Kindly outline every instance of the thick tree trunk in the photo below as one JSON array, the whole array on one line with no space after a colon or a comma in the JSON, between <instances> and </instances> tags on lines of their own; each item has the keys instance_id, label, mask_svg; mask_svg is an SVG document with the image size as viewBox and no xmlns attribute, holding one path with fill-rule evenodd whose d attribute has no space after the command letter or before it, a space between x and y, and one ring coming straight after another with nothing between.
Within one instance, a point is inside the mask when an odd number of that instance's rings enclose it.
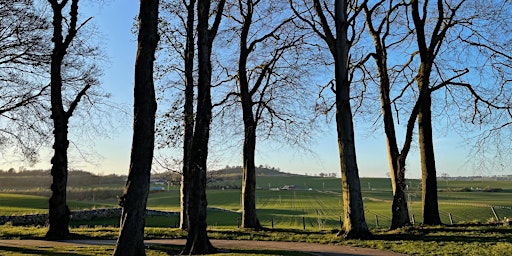
<instances>
[{"instance_id":1,"label":"thick tree trunk","mask_svg":"<svg viewBox=\"0 0 512 256\"><path fill-rule=\"evenodd\" d=\"M419 141L422 173L422 201L423 223L425 225L438 225L442 224L440 218L438 206L437 185L436 171L434 150L432 132L431 107L431 98L429 94L418 114L418 127L419 131L418 135Z\"/></svg>"},{"instance_id":2,"label":"thick tree trunk","mask_svg":"<svg viewBox=\"0 0 512 256\"><path fill-rule=\"evenodd\" d=\"M137 255L145 255L144 238L145 214L147 199L149 193L151 169L154 145L154 139L156 103L153 79L153 63L158 40L157 26L158 22L158 0L146 0L140 2L138 46L135 68L134 111L134 123L129 175L125 187L124 193L120 200L120 204L123 208L120 224L120 234L116 244L114 255L124 256Z\"/></svg>"},{"instance_id":3,"label":"thick tree trunk","mask_svg":"<svg viewBox=\"0 0 512 256\"><path fill-rule=\"evenodd\" d=\"M209 0L199 0L197 5L198 11L197 33L198 41L198 89L197 108L195 126L193 140L192 144L190 188L188 207L189 230L186 243L184 248L181 254L205 254L214 253L216 250L211 243L207 235L207 222L206 176L207 166L209 132L212 115L211 91L211 50L214 36L216 32L211 34L208 25L211 4ZM223 3L221 0L220 6L217 15L222 14Z\"/></svg>"},{"instance_id":4,"label":"thick tree trunk","mask_svg":"<svg viewBox=\"0 0 512 256\"><path fill-rule=\"evenodd\" d=\"M348 86L337 87L337 92L346 91L340 95L345 99L338 100L336 117L337 123L338 141L342 179L343 204L344 220L342 229L343 235L346 239L364 238L368 238L370 235L365 219L363 202L361 192L356 156L352 117L348 95Z\"/></svg>"},{"instance_id":5,"label":"thick tree trunk","mask_svg":"<svg viewBox=\"0 0 512 256\"><path fill-rule=\"evenodd\" d=\"M53 180L51 187L52 193L51 197L49 200L49 229L46 234L46 239L53 240L65 239L69 237L69 231L70 211L66 203L66 195L68 171L67 149L69 143L67 139L67 118L63 117L63 111L53 111L52 117L54 120L54 133L55 141L53 146L55 151L51 162L52 164L51 173ZM52 109L59 108L57 107L52 107Z\"/></svg>"},{"instance_id":6,"label":"thick tree trunk","mask_svg":"<svg viewBox=\"0 0 512 256\"><path fill-rule=\"evenodd\" d=\"M68 136L68 115L64 109L62 98L62 62L65 55L67 46L63 43L62 28L62 9L63 7L54 2L50 2L53 13L53 37L52 39L54 46L51 57L51 68L50 72L51 80L51 108L54 127L54 143L53 147L54 151L54 155L51 160L52 167L51 171L52 179L52 184L51 186L52 194L49 200L49 229L46 234L46 238L51 240L66 239L69 235L69 229L70 211L66 203L66 197L68 170L68 165L67 150L69 145ZM77 13L72 12L76 19ZM75 12L78 7L74 5Z\"/></svg>"},{"instance_id":7,"label":"thick tree trunk","mask_svg":"<svg viewBox=\"0 0 512 256\"><path fill-rule=\"evenodd\" d=\"M193 77L194 61L194 55L195 51L194 44L194 30L195 0L190 0L187 9L187 17L185 59L185 92L184 115L184 143L183 170L180 192L180 229L184 230L188 229L187 211L189 194L190 180L190 172L191 168L190 157L191 153L194 128L194 114L193 110L194 104L194 81Z\"/></svg>"},{"instance_id":8,"label":"thick tree trunk","mask_svg":"<svg viewBox=\"0 0 512 256\"><path fill-rule=\"evenodd\" d=\"M255 131L256 125L248 122L245 127L245 135L243 149L243 166L242 189L242 208L243 212L242 217L242 228L250 228L258 230L262 228L256 214L256 181L255 158L256 136Z\"/></svg>"},{"instance_id":9,"label":"thick tree trunk","mask_svg":"<svg viewBox=\"0 0 512 256\"><path fill-rule=\"evenodd\" d=\"M347 36L348 29L347 14L347 4L345 0L335 0L335 16L336 34L334 58L335 62L336 94L336 111L337 133L340 159L342 182L344 220L342 229L343 235L346 239L359 238L368 238L370 235L365 219L363 202L361 192L356 155L353 123L350 102L350 84L348 78L348 56L349 48Z\"/></svg>"}]
</instances>

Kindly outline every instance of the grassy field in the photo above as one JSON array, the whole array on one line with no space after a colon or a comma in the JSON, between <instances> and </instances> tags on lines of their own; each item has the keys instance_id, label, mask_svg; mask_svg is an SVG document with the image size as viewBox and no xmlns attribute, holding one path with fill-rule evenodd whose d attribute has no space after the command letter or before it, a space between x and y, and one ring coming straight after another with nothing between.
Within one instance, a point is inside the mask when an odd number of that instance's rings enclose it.
<instances>
[{"instance_id":1,"label":"grassy field","mask_svg":"<svg viewBox=\"0 0 512 256\"><path fill-rule=\"evenodd\" d=\"M361 178L361 184L367 222L374 235L373 239L362 241L343 241L337 236L340 226L340 217L342 210L340 180L333 178L305 177L306 176L272 177L258 176L257 211L260 221L268 230L261 232L246 231L238 229L241 216L240 189L208 190L208 214L209 236L213 238L288 241L295 241L340 244L388 250L415 255L507 255L512 249L512 230L510 226L484 224L494 221L493 206L500 218L512 217L512 182L486 180L470 181L439 180L439 204L442 222L450 224L449 214L456 225L441 227L423 227L416 225L411 228L394 231L386 230L390 223L391 187L389 179ZM0 193L0 215L15 215L47 212L48 198L43 196L24 195L8 193ZM116 239L118 232L118 218L109 218L83 222L71 221L72 232L80 238ZM183 238L186 234L174 228L179 221L178 217L147 216L146 238ZM175 186L168 191L149 194L148 208L169 211L179 211L179 191ZM0 237L20 239L27 238L41 239L46 231L46 227L14 227L5 225L0 228ZM419 180L409 180L408 185L408 199L417 224L421 224L421 193ZM68 201L71 210L110 207L117 207L117 198L109 198L102 200ZM62 255L68 255L70 248L27 248L33 250L26 255ZM110 254L113 248L108 246L93 249L82 247L72 249L75 255L101 255ZM283 255L285 252L256 252L242 251L237 255ZM15 248L0 247L0 255L23 255ZM154 248L148 250L148 255L164 255L169 248ZM298 190L273 190L287 185L295 185ZM498 192L484 192L484 189L499 188Z\"/></svg>"},{"instance_id":2,"label":"grassy field","mask_svg":"<svg viewBox=\"0 0 512 256\"><path fill-rule=\"evenodd\" d=\"M334 229L339 228L342 209L340 180L335 178L327 178L300 176L279 177L261 176L258 180L257 202L258 216L263 226L278 228L293 228L313 230ZM500 218L512 217L512 182L487 180L479 181L471 181L439 180L439 203L441 218L444 223L450 223L449 214L455 223L481 222L485 223L495 218L490 206L495 206L495 210ZM392 198L390 180L381 178L362 178L361 183L367 222L371 228L389 227L391 217L390 208ZM211 227L228 228L237 227L241 216L240 210L241 206L240 189L217 189L207 191L209 212L208 223ZM0 193L0 215L43 213L47 212L47 197ZM149 194L148 208L169 211L179 211L179 191L177 187L171 187L170 191ZM414 214L415 222L421 222L421 193L419 180L408 180L408 196L410 209ZM69 201L70 209L74 209L116 207L117 199L111 198L104 200ZM177 217L166 218L156 216L148 218L148 226L174 227L178 221ZM78 222L72 224L77 226L82 225L95 225L114 226L118 225L118 220L114 219L94 220L90 223ZM287 185L295 185L298 190L270 190L276 188L281 188ZM480 189L499 188L500 192L484 192ZM471 188L473 192L455 192Z\"/></svg>"}]
</instances>

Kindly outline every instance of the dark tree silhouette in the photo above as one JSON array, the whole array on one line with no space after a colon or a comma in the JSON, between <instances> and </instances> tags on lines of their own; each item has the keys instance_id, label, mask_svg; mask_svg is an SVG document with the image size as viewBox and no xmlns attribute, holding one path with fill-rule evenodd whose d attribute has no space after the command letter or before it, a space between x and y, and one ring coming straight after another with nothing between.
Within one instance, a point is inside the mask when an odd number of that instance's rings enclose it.
<instances>
[{"instance_id":1,"label":"dark tree silhouette","mask_svg":"<svg viewBox=\"0 0 512 256\"><path fill-rule=\"evenodd\" d=\"M344 218L342 230L339 234L348 239L355 238L368 238L370 234L366 223L360 185L359 174L356 157L353 120L351 107L350 86L349 54L351 45L355 38L355 33L349 41L348 35L350 27L354 25L355 20L361 9L356 7L355 2L344 0L336 0L334 4L334 11L325 8L330 5L320 0L313 0L313 8L316 13L316 17L312 20L307 18L296 9L295 10L296 15L304 22L310 26L314 31L327 45L334 59L335 85L334 89L336 98L335 102L336 110L336 117L338 144L339 150L342 181L343 204ZM331 24L326 17L331 16L335 27L334 34L331 28Z\"/></svg>"},{"instance_id":2,"label":"dark tree silhouette","mask_svg":"<svg viewBox=\"0 0 512 256\"><path fill-rule=\"evenodd\" d=\"M134 113L133 134L129 173L123 195L120 199L120 204L123 208L121 217L120 232L113 255L145 255L144 239L145 213L150 184L150 179L154 145L156 103L153 76L153 71L156 47L159 39L158 32L158 14L159 0L146 0L140 2L138 45L135 67L134 106Z\"/></svg>"},{"instance_id":3,"label":"dark tree silhouette","mask_svg":"<svg viewBox=\"0 0 512 256\"><path fill-rule=\"evenodd\" d=\"M412 110L408 119L404 143L401 150L399 151L395 126L394 115L392 108L393 100L391 97L391 82L388 64L388 49L391 45L395 45L406 40L410 33L401 34L397 32L396 22L397 16L402 14L401 9L405 5L400 1L380 1L371 6L367 3L363 4L363 10L365 14L367 27L368 31L373 39L374 45L374 52L368 55L374 59L379 79L379 93L381 102L383 122L387 145L393 194L392 213L392 219L390 229L395 229L410 225L410 219L407 206L405 175L405 169L406 159L409 152L413 138L413 132L422 97L418 98L415 105ZM376 14L378 9L380 11L381 17ZM397 33L401 36L396 37Z\"/></svg>"},{"instance_id":4,"label":"dark tree silhouette","mask_svg":"<svg viewBox=\"0 0 512 256\"><path fill-rule=\"evenodd\" d=\"M225 0L220 0L215 10L215 18L212 27L209 29L209 22L211 4L211 0L199 0L197 5L198 21L197 26L198 64L197 107L194 133L192 141L192 150L190 166L190 189L188 205L188 232L186 245L181 254L201 254L212 253L216 251L209 240L206 229L207 208L206 189L206 174L207 168L208 146L210 131L210 125L212 117L211 86L211 77L212 71L211 60L212 46L220 24L224 8Z\"/></svg>"},{"instance_id":5,"label":"dark tree silhouette","mask_svg":"<svg viewBox=\"0 0 512 256\"><path fill-rule=\"evenodd\" d=\"M81 71L79 75L73 78L66 76L67 80L77 81L81 84L80 88L76 88L77 94L68 101L63 98L63 90L66 79L62 79L66 69L64 64L71 66L82 64L64 60L76 36L78 31L89 19L81 24L77 24L78 16L78 0L71 0L69 17L64 17L63 12L70 1L64 0L60 2L56 0L48 0L51 6L53 17L52 21L53 29L53 48L51 56L51 68L50 72L51 78L50 84L51 100L51 118L53 122L54 145L53 143L54 155L51 160L52 167L51 172L53 179L51 187L52 195L49 201L49 229L46 235L46 239L63 239L68 237L69 233L69 224L70 212L66 202L66 193L68 170L68 162L67 151L69 146L68 135L68 127L69 121L80 101L86 94L90 88L98 83L96 69L94 66ZM66 30L65 37L63 32L64 28L63 23L66 24ZM65 102L70 102L66 110L64 106Z\"/></svg>"}]
</instances>

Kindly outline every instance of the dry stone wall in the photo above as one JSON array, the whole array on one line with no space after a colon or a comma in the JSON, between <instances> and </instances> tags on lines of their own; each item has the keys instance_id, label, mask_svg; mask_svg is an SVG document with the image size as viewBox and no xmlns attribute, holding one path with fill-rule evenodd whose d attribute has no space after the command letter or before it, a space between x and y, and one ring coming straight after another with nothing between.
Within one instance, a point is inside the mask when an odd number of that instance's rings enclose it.
<instances>
[{"instance_id":1,"label":"dry stone wall","mask_svg":"<svg viewBox=\"0 0 512 256\"><path fill-rule=\"evenodd\" d=\"M102 209L85 210L71 211L71 220L91 220L101 218L121 217L122 208L100 208ZM48 220L48 214L31 214L29 215L20 215L4 216L0 216L0 225L8 223L19 226L24 225L46 225ZM172 212L152 210L147 210L146 213L149 216L171 216L178 215L178 212Z\"/></svg>"}]
</instances>

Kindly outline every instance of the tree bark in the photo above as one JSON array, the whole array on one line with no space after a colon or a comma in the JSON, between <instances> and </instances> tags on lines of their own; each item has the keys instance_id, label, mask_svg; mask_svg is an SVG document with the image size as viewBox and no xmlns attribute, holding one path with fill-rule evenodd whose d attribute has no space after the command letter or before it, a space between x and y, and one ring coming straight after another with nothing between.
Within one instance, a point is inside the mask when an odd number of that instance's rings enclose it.
<instances>
[{"instance_id":1,"label":"tree bark","mask_svg":"<svg viewBox=\"0 0 512 256\"><path fill-rule=\"evenodd\" d=\"M416 0L412 0L410 8L416 31L418 48L421 61L418 73L416 77L418 87L420 94L425 96L424 103L420 106L420 110L418 114L418 128L422 174L422 198L423 224L432 225L436 225L441 224L438 207L437 192L437 185L435 163L432 134L431 106L432 102L430 84L430 77L436 54L436 50L442 43L446 35L446 31L449 27L444 19L443 1L437 0L438 16L434 29L431 33L430 43L427 42L425 28L426 4L424 2L423 11L420 11L419 2ZM422 14L423 18L419 16Z\"/></svg>"},{"instance_id":2,"label":"tree bark","mask_svg":"<svg viewBox=\"0 0 512 256\"><path fill-rule=\"evenodd\" d=\"M391 87L389 78L387 62L387 50L385 40L381 34L382 30L376 30L373 25L372 15L373 7L371 12L366 4L363 7L365 14L368 29L374 40L375 53L373 56L376 63L377 69L379 76L379 89L384 127L386 137L388 157L390 169L390 175L392 186L393 195L392 212L392 219L390 229L395 229L410 225L410 220L407 205L405 189L406 188L405 179L405 161L409 151L412 140L411 136L416 115L416 111L412 111L411 116L415 118L409 121L407 133L402 152L399 151L392 109L391 107L390 90Z\"/></svg>"},{"instance_id":3,"label":"tree bark","mask_svg":"<svg viewBox=\"0 0 512 256\"><path fill-rule=\"evenodd\" d=\"M51 188L52 194L49 200L49 229L44 237L51 240L66 239L69 235L69 229L70 211L66 203L66 195L68 171L68 165L67 150L69 145L68 136L68 122L73 110L69 109L69 113L64 110L62 92L63 83L62 78L62 63L68 47L76 34L76 24L78 13L78 0L72 1L70 14L71 22L66 38L63 37L63 29L62 22L64 18L62 14L62 9L66 6L56 1L49 0L53 13L53 36L52 41L54 46L51 57L51 79L51 83L50 87L51 95L51 108L54 127L54 155L51 160L52 168L51 167L52 183ZM81 99L77 96L76 103Z\"/></svg>"},{"instance_id":4,"label":"tree bark","mask_svg":"<svg viewBox=\"0 0 512 256\"><path fill-rule=\"evenodd\" d=\"M189 230L186 243L184 248L181 254L206 254L216 252L207 235L207 225L206 221L207 217L206 180L208 149L209 133L212 114L211 91L211 75L212 71L211 62L211 57L212 45L222 16L225 0L220 0L218 4L214 23L211 29L208 29L208 23L210 12L211 0L199 0L197 5L198 13L197 33L198 41L198 92L196 118L193 138L192 143L190 189L188 207Z\"/></svg>"},{"instance_id":5,"label":"tree bark","mask_svg":"<svg viewBox=\"0 0 512 256\"><path fill-rule=\"evenodd\" d=\"M130 160L130 169L123 195L120 199L120 204L123 208L120 222L120 232L113 255L127 256L132 255L145 255L144 238L145 214L147 199L149 193L151 169L154 145L156 103L153 76L153 65L156 47L159 38L157 29L159 0L146 0L140 2L138 46L135 68L134 107L133 139Z\"/></svg>"},{"instance_id":6,"label":"tree bark","mask_svg":"<svg viewBox=\"0 0 512 256\"><path fill-rule=\"evenodd\" d=\"M54 148L54 155L51 161L52 164L51 173L53 181L51 186L52 194L49 200L49 229L45 237L50 240L55 240L64 239L69 237L69 229L70 211L66 203L66 195L68 171L68 164L67 151L69 143L67 136L68 132L67 127L68 120L62 107L62 101L58 100L56 101L52 100L52 115L54 126L54 136L55 140L53 148ZM52 88L52 99L54 94L59 94L61 90ZM52 84L59 81L53 81L53 75L52 78ZM59 105L59 101L61 106L55 106L54 104Z\"/></svg>"},{"instance_id":7,"label":"tree bark","mask_svg":"<svg viewBox=\"0 0 512 256\"><path fill-rule=\"evenodd\" d=\"M435 160L432 131L431 108L431 98L429 94L423 105L418 116L418 134L420 150L420 154L422 174L422 202L423 224L426 225L440 225L442 224L439 213L438 205L437 186L437 182Z\"/></svg>"},{"instance_id":8,"label":"tree bark","mask_svg":"<svg viewBox=\"0 0 512 256\"><path fill-rule=\"evenodd\" d=\"M262 229L256 213L256 179L255 158L256 136L255 132L256 126L252 121L245 124L245 133L243 149L243 166L242 189L242 228L249 228L258 230Z\"/></svg>"},{"instance_id":9,"label":"tree bark","mask_svg":"<svg viewBox=\"0 0 512 256\"><path fill-rule=\"evenodd\" d=\"M191 0L187 6L186 40L185 57L185 91L184 114L184 145L183 168L182 178L180 192L180 229L184 230L188 230L187 209L189 195L191 162L190 157L192 150L192 144L194 129L194 80L193 76L195 48L194 45L194 30L195 0Z\"/></svg>"},{"instance_id":10,"label":"tree bark","mask_svg":"<svg viewBox=\"0 0 512 256\"><path fill-rule=\"evenodd\" d=\"M335 63L336 95L336 117L338 144L340 156L344 209L343 236L348 239L357 238L368 238L370 235L365 219L356 156L353 122L350 101L350 83L348 79L348 60L349 44L347 35L349 25L347 19L347 4L346 0L335 0L335 19L336 33L334 59Z\"/></svg>"},{"instance_id":11,"label":"tree bark","mask_svg":"<svg viewBox=\"0 0 512 256\"><path fill-rule=\"evenodd\" d=\"M241 103L243 116L244 130L243 159L242 188L242 228L250 228L258 230L262 228L256 214L256 204L255 200L256 196L256 178L255 159L256 137L256 130L257 122L254 115L253 110L254 103L252 97L249 86L249 79L247 75L247 59L252 50L248 48L247 42L250 28L252 24L252 18L254 6L252 1L247 1L247 10L245 15L243 21L240 39L240 53L238 67L240 94ZM240 3L240 10L244 10L242 4ZM264 74L259 75L264 77Z\"/></svg>"},{"instance_id":12,"label":"tree bark","mask_svg":"<svg viewBox=\"0 0 512 256\"><path fill-rule=\"evenodd\" d=\"M387 76L387 66L384 62L379 68L379 72L381 77L380 91L385 133L386 135L389 164L391 170L390 174L391 178L393 195L392 212L392 219L390 229L395 229L410 225L410 219L407 207L406 195L405 191L406 187L405 180L405 160L409 150L408 146L404 148L400 154L397 144L396 133L394 125L393 115L391 107L391 102L389 97L390 91L389 77ZM409 144L412 139L406 136L406 140L405 145ZM386 70L380 70L381 68Z\"/></svg>"}]
</instances>

